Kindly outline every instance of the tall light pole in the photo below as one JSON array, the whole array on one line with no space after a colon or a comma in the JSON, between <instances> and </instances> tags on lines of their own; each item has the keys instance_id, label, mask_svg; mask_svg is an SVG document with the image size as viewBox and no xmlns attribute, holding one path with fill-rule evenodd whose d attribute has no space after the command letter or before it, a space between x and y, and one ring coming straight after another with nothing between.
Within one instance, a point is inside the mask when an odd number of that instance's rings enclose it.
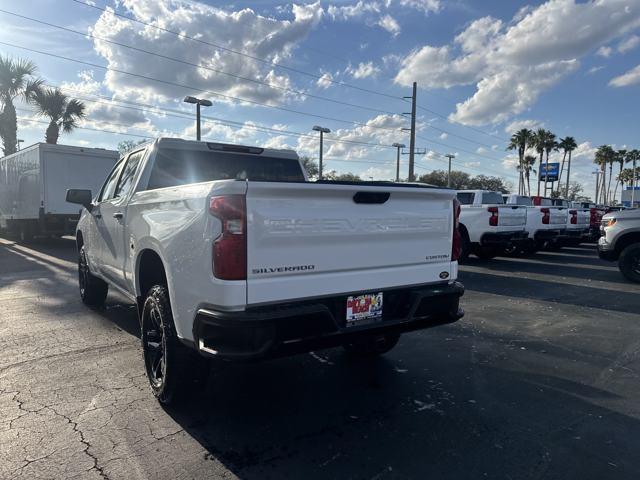
<instances>
[{"instance_id":1,"label":"tall light pole","mask_svg":"<svg viewBox=\"0 0 640 480\"><path fill-rule=\"evenodd\" d=\"M396 182L399 182L400 159L401 149L405 148L405 144L397 143L393 143L392 146L397 148L397 154L396 175Z\"/></svg>"},{"instance_id":2,"label":"tall light pole","mask_svg":"<svg viewBox=\"0 0 640 480\"><path fill-rule=\"evenodd\" d=\"M455 155L451 154L447 154L444 156L448 158L448 168L447 183L447 187L450 188L451 186L451 162L454 157L455 159Z\"/></svg>"},{"instance_id":3,"label":"tall light pole","mask_svg":"<svg viewBox=\"0 0 640 480\"><path fill-rule=\"evenodd\" d=\"M323 171L323 134L332 132L329 128L322 127L317 125L312 128L313 131L317 131L320 133L319 152L319 175L318 179L322 181Z\"/></svg>"},{"instance_id":4,"label":"tall light pole","mask_svg":"<svg viewBox=\"0 0 640 480\"><path fill-rule=\"evenodd\" d=\"M199 99L195 97L190 96L186 96L183 101L187 103L196 105L196 137L199 142L201 139L201 122L200 118L201 116L200 111L200 107L203 106L209 107L212 106L212 101L205 99Z\"/></svg>"},{"instance_id":5,"label":"tall light pole","mask_svg":"<svg viewBox=\"0 0 640 480\"><path fill-rule=\"evenodd\" d=\"M19 145L25 141L22 139L17 139L17 151L21 151L20 150L21 145Z\"/></svg>"}]
</instances>

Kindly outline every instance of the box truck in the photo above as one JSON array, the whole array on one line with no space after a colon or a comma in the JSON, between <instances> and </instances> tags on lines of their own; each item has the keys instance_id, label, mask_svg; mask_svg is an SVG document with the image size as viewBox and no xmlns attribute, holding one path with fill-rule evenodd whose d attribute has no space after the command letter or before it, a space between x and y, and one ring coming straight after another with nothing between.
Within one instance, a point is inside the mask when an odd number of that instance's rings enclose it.
<instances>
[{"instance_id":1,"label":"box truck","mask_svg":"<svg viewBox=\"0 0 640 480\"><path fill-rule=\"evenodd\" d=\"M6 157L0 159L0 233L16 235L23 241L27 241L36 236L60 236L74 232L80 213L78 206L67 203L65 199L67 189L82 188L97 192L118 159L118 152L104 149L79 147L53 144L38 143Z\"/></svg>"}]
</instances>

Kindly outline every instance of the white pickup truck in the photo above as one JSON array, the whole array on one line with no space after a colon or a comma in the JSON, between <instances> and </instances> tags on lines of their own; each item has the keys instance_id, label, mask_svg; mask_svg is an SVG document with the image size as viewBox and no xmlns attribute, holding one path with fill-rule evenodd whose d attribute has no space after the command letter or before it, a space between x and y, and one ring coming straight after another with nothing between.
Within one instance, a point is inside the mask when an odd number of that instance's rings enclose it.
<instances>
[{"instance_id":1,"label":"white pickup truck","mask_svg":"<svg viewBox=\"0 0 640 480\"><path fill-rule=\"evenodd\" d=\"M85 206L76 234L79 257L79 284L82 301L94 306L104 303L109 286L137 302L146 370L154 395L167 404L206 363L205 359L251 360L341 345L351 353L371 356L386 352L396 344L401 333L451 322L463 317L458 301L465 288L457 282L459 243L456 226L459 209L452 190L415 185L368 182L309 182L297 155L292 151L161 138L121 158L95 197L88 190L68 190L67 201Z\"/></svg>"},{"instance_id":2,"label":"white pickup truck","mask_svg":"<svg viewBox=\"0 0 640 480\"><path fill-rule=\"evenodd\" d=\"M590 239L590 222L591 218L590 209L583 207L580 202L575 202L559 199L555 199L556 203L560 202L568 207L566 239L564 241L565 244L571 246L576 246Z\"/></svg>"},{"instance_id":3,"label":"white pickup truck","mask_svg":"<svg viewBox=\"0 0 640 480\"><path fill-rule=\"evenodd\" d=\"M462 250L460 259L464 260L471 252L483 260L495 257L511 244L522 244L527 241L528 235L525 229L526 221L526 207L518 205L505 205L501 192L481 190L459 190L457 194L457 198L461 205L461 212L459 221Z\"/></svg>"},{"instance_id":4,"label":"white pickup truck","mask_svg":"<svg viewBox=\"0 0 640 480\"><path fill-rule=\"evenodd\" d=\"M502 195L506 205L522 205L526 207L527 214L526 219L526 230L528 233L528 242L522 246L524 251L531 253L546 246L557 242L566 226L567 213L565 209L553 206L552 199L537 197L536 201L532 197L515 194Z\"/></svg>"}]
</instances>

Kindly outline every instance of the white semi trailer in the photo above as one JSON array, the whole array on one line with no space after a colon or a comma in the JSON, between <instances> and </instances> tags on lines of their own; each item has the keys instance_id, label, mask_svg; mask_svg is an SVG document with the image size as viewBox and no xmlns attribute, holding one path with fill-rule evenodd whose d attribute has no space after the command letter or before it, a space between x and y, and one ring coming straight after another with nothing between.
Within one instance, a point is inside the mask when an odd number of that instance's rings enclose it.
<instances>
[{"instance_id":1,"label":"white semi trailer","mask_svg":"<svg viewBox=\"0 0 640 480\"><path fill-rule=\"evenodd\" d=\"M79 217L79 208L64 201L67 189L80 188L98 191L104 180L118 159L118 153L111 150L42 143L38 143L6 157L0 159L0 232L18 235L22 241L27 241L36 236L49 236L73 233Z\"/></svg>"}]
</instances>

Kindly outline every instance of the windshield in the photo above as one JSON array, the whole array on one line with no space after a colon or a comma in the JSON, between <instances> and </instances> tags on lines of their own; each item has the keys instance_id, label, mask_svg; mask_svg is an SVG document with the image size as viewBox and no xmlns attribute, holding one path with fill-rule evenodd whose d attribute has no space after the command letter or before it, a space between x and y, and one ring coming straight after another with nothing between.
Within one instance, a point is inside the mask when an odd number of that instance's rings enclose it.
<instances>
[{"instance_id":1,"label":"windshield","mask_svg":"<svg viewBox=\"0 0 640 480\"><path fill-rule=\"evenodd\" d=\"M287 159L255 155L210 151L184 150L178 149L160 148L157 153L148 184L148 190L209 181L234 179L239 180L268 181L282 181L301 182L305 180L299 161L295 159Z\"/></svg>"}]
</instances>

